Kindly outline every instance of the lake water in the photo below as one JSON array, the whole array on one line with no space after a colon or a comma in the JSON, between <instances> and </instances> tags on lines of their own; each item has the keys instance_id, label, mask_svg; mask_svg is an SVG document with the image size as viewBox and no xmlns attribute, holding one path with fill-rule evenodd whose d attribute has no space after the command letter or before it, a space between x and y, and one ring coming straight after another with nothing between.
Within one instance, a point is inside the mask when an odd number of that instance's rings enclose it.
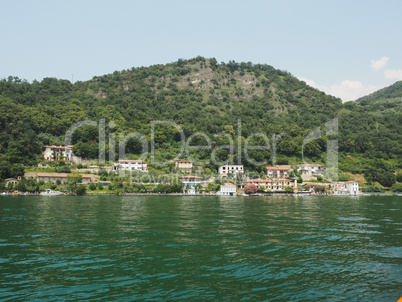
<instances>
[{"instance_id":1,"label":"lake water","mask_svg":"<svg viewBox=\"0 0 402 302\"><path fill-rule=\"evenodd\" d=\"M66 196L44 197L34 196L0 197L0 301L75 301L79 300L104 301L368 301L397 301L402 295L402 197L215 197L149 196Z\"/></svg>"}]
</instances>

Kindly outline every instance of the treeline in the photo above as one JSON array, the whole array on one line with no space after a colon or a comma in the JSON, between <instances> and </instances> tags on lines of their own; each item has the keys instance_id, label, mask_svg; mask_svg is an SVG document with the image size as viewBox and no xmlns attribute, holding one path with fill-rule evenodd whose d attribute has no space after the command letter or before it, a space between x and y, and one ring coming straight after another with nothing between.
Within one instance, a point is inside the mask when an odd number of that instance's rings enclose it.
<instances>
[{"instance_id":1,"label":"treeline","mask_svg":"<svg viewBox=\"0 0 402 302\"><path fill-rule=\"evenodd\" d=\"M255 132L263 134L270 139L268 150L251 150L249 156L255 162L271 162L275 151L278 164L294 164L301 159L302 152L312 162L325 162L327 141L338 139L343 171L364 172L359 164L349 161L347 155L357 158L364 158L369 166L376 159L382 159L394 172L402 167L402 115L397 100L377 103L368 101L342 103L341 100L327 95L307 85L290 74L267 65L232 61L218 63L216 59L196 58L188 60L180 59L174 63L129 69L102 76L98 76L89 81L72 83L68 81L51 78L29 83L14 76L0 81L0 166L17 164L32 165L39 161L42 145L64 145L64 134L74 123L85 120L96 121L105 120L106 156L113 151L118 160L119 134L140 133L146 141L146 148L150 149L152 121L170 121L182 129L186 139L199 132L204 133L211 142L211 148L191 152L192 158L200 162L207 161L215 148L222 147L215 154L219 161L238 159L238 121L241 120L241 148L247 145L267 145L262 136L258 135L247 141ZM173 126L157 123L154 134L156 159L163 162L174 158L182 147L181 133ZM76 154L85 158L97 158L99 150L99 127L86 126L78 129L74 134L72 140ZM125 143L127 158L136 159L142 154L145 145L137 138L130 138ZM339 133L335 135L327 135L324 124L338 117ZM242 153L241 160L248 170L263 171L264 165L252 165ZM318 126L321 131L320 137L303 146L303 141ZM191 142L194 146L207 144L206 137L195 136ZM233 156L225 146L233 140L235 146ZM111 144L114 150L109 150L109 134L116 137ZM15 174L1 172L0 179ZM398 87L393 87L392 96L397 95ZM216 171L216 166L210 165L209 170ZM273 135L281 137L274 142Z\"/></svg>"}]
</instances>

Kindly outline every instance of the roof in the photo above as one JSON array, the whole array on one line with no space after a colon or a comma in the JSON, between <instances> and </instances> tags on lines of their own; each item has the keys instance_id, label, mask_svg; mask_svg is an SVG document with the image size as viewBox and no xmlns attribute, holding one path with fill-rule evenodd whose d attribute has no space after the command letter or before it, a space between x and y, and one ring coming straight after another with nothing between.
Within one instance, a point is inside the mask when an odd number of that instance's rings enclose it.
<instances>
[{"instance_id":1,"label":"roof","mask_svg":"<svg viewBox=\"0 0 402 302\"><path fill-rule=\"evenodd\" d=\"M325 166L321 164L302 164L300 165L296 165L296 167L308 166L312 167L317 166Z\"/></svg>"},{"instance_id":2,"label":"roof","mask_svg":"<svg viewBox=\"0 0 402 302\"><path fill-rule=\"evenodd\" d=\"M91 178L94 176L90 174L76 174L58 173L42 173L38 172L37 175L39 177L48 177L63 178L67 178L69 176L74 176L78 175L83 177L81 178Z\"/></svg>"},{"instance_id":3,"label":"roof","mask_svg":"<svg viewBox=\"0 0 402 302\"><path fill-rule=\"evenodd\" d=\"M188 160L176 160L178 159L174 160L178 163L192 163L192 161Z\"/></svg>"},{"instance_id":4,"label":"roof","mask_svg":"<svg viewBox=\"0 0 402 302\"><path fill-rule=\"evenodd\" d=\"M243 165L237 164L226 164L219 167L228 166L242 166L243 168Z\"/></svg>"},{"instance_id":5,"label":"roof","mask_svg":"<svg viewBox=\"0 0 402 302\"><path fill-rule=\"evenodd\" d=\"M224 183L223 187L224 186L236 187L234 184L230 183Z\"/></svg>"},{"instance_id":6,"label":"roof","mask_svg":"<svg viewBox=\"0 0 402 302\"><path fill-rule=\"evenodd\" d=\"M192 176L182 176L178 178L185 179L202 179L202 177Z\"/></svg>"},{"instance_id":7,"label":"roof","mask_svg":"<svg viewBox=\"0 0 402 302\"><path fill-rule=\"evenodd\" d=\"M292 182L292 180L286 179L276 178L278 179L254 179L249 181L247 181L251 183L255 182L259 183L257 182L270 183L274 182L283 181Z\"/></svg>"},{"instance_id":8,"label":"roof","mask_svg":"<svg viewBox=\"0 0 402 302\"><path fill-rule=\"evenodd\" d=\"M290 168L284 167L277 167L267 166L266 169L269 170L290 170Z\"/></svg>"},{"instance_id":9,"label":"roof","mask_svg":"<svg viewBox=\"0 0 402 302\"><path fill-rule=\"evenodd\" d=\"M332 184L330 183L318 183L310 182L307 182L303 183L303 184L311 186L319 186L317 185L322 186L327 186Z\"/></svg>"},{"instance_id":10,"label":"roof","mask_svg":"<svg viewBox=\"0 0 402 302\"><path fill-rule=\"evenodd\" d=\"M53 177L66 178L71 174L63 173L42 173L38 172L37 175L39 177Z\"/></svg>"},{"instance_id":11,"label":"roof","mask_svg":"<svg viewBox=\"0 0 402 302\"><path fill-rule=\"evenodd\" d=\"M293 180L286 179L282 178L273 178L272 181L287 181L292 182Z\"/></svg>"},{"instance_id":12,"label":"roof","mask_svg":"<svg viewBox=\"0 0 402 302\"><path fill-rule=\"evenodd\" d=\"M72 149L73 147L73 145L63 146L55 146L49 145L51 146L44 146L44 148L48 148L59 149Z\"/></svg>"}]
</instances>

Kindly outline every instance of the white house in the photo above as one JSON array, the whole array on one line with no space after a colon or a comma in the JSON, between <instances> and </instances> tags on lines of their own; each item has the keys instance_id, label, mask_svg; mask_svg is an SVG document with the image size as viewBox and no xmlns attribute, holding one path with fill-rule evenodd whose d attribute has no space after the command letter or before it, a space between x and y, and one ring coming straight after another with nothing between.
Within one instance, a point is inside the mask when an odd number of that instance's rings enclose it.
<instances>
[{"instance_id":1,"label":"white house","mask_svg":"<svg viewBox=\"0 0 402 302\"><path fill-rule=\"evenodd\" d=\"M230 174L234 175L235 176L239 174L244 174L244 169L243 165L233 165L225 164L227 165L220 166L218 171L220 176L227 176Z\"/></svg>"},{"instance_id":2,"label":"white house","mask_svg":"<svg viewBox=\"0 0 402 302\"><path fill-rule=\"evenodd\" d=\"M359 187L359 183L356 181L348 181L346 182L342 182L332 183L331 186L332 189L334 194L337 195L351 195L356 196L360 194Z\"/></svg>"},{"instance_id":3,"label":"white house","mask_svg":"<svg viewBox=\"0 0 402 302\"><path fill-rule=\"evenodd\" d=\"M324 165L318 164L304 164L300 165L297 165L296 167L297 171L301 174L302 179L305 180L316 179L318 175L319 176L322 176L324 171Z\"/></svg>"},{"instance_id":4,"label":"white house","mask_svg":"<svg viewBox=\"0 0 402 302\"><path fill-rule=\"evenodd\" d=\"M183 184L183 189L184 193L190 194L194 194L198 193L198 189L197 188L199 184L201 187L201 182L202 178L201 177L193 176L189 175L191 176L183 176L179 177L180 180Z\"/></svg>"},{"instance_id":5,"label":"white house","mask_svg":"<svg viewBox=\"0 0 402 302\"><path fill-rule=\"evenodd\" d=\"M15 178L8 178L4 180L4 182L7 186L9 183L13 183L11 184L15 185L19 183L19 180Z\"/></svg>"},{"instance_id":6,"label":"white house","mask_svg":"<svg viewBox=\"0 0 402 302\"><path fill-rule=\"evenodd\" d=\"M44 146L43 156L46 161L55 161L64 160L68 162L75 163L80 163L82 160L82 158L73 154L73 145L63 146L56 146L50 145L52 146Z\"/></svg>"},{"instance_id":7,"label":"white house","mask_svg":"<svg viewBox=\"0 0 402 302\"><path fill-rule=\"evenodd\" d=\"M119 160L118 163L114 163L113 168L113 170L118 170L131 171L138 170L136 171L148 172L147 168L147 164L145 163L141 160Z\"/></svg>"},{"instance_id":8,"label":"white house","mask_svg":"<svg viewBox=\"0 0 402 302\"><path fill-rule=\"evenodd\" d=\"M232 196L236 196L236 186L234 184L228 183L226 183L222 185L221 184L220 191L215 194L219 195Z\"/></svg>"}]
</instances>

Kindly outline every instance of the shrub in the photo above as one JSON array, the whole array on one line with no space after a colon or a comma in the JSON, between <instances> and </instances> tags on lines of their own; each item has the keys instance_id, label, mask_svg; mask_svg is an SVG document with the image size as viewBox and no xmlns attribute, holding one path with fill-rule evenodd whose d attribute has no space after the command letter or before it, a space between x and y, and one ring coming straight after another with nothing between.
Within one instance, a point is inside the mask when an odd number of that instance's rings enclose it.
<instances>
[{"instance_id":1,"label":"shrub","mask_svg":"<svg viewBox=\"0 0 402 302\"><path fill-rule=\"evenodd\" d=\"M76 194L82 196L80 195L85 195L86 193L86 187L83 185L79 185L76 190Z\"/></svg>"},{"instance_id":2,"label":"shrub","mask_svg":"<svg viewBox=\"0 0 402 302\"><path fill-rule=\"evenodd\" d=\"M402 184L394 184L391 189L392 189L393 192L402 192Z\"/></svg>"},{"instance_id":3,"label":"shrub","mask_svg":"<svg viewBox=\"0 0 402 302\"><path fill-rule=\"evenodd\" d=\"M244 188L245 195L246 194L252 194L257 192L258 188L256 185L252 184L246 184Z\"/></svg>"},{"instance_id":4,"label":"shrub","mask_svg":"<svg viewBox=\"0 0 402 302\"><path fill-rule=\"evenodd\" d=\"M285 192L290 193L294 193L294 188L289 186L285 188Z\"/></svg>"},{"instance_id":5,"label":"shrub","mask_svg":"<svg viewBox=\"0 0 402 302\"><path fill-rule=\"evenodd\" d=\"M325 188L322 186L317 185L314 190L316 192L321 192L321 193L325 191Z\"/></svg>"}]
</instances>

